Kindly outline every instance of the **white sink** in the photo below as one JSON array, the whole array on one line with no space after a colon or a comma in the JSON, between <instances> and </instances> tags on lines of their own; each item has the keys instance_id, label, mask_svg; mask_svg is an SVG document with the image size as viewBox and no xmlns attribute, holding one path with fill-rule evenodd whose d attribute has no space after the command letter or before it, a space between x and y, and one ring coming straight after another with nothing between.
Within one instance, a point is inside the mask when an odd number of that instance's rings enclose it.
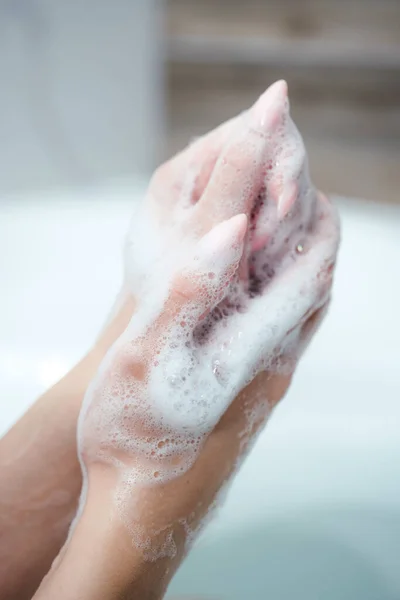
<instances>
[{"instance_id":1,"label":"white sink","mask_svg":"<svg viewBox=\"0 0 400 600\"><path fill-rule=\"evenodd\" d=\"M342 200L343 238L332 309L327 320L302 363L289 394L275 414L234 483L226 505L194 549L171 585L171 593L202 595L223 600L393 600L400 597L400 320L400 210ZM133 203L143 190L135 186L76 194L0 200L0 272L2 288L0 303L0 433L6 430L40 392L58 378L82 355L96 335L116 294L121 276L120 246Z\"/></svg>"}]
</instances>

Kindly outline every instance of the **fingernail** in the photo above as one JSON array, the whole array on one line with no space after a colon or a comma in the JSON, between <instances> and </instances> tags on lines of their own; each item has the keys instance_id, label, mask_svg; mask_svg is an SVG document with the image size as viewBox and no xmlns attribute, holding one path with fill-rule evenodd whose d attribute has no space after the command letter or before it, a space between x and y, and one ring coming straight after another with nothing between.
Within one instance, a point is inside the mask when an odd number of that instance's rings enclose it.
<instances>
[{"instance_id":1,"label":"fingernail","mask_svg":"<svg viewBox=\"0 0 400 600\"><path fill-rule=\"evenodd\" d=\"M271 85L259 98L253 106L250 111L251 118L252 122L256 128L264 129L268 126L273 125L274 121L280 117L281 110L284 108L288 90L286 81L280 80Z\"/></svg>"},{"instance_id":2,"label":"fingernail","mask_svg":"<svg viewBox=\"0 0 400 600\"><path fill-rule=\"evenodd\" d=\"M321 201L327 204L331 204L331 200L330 199L326 194L319 190L318 193L317 191L319 197Z\"/></svg>"},{"instance_id":3,"label":"fingernail","mask_svg":"<svg viewBox=\"0 0 400 600\"><path fill-rule=\"evenodd\" d=\"M233 261L236 253L242 256L244 240L247 229L247 216L244 214L239 214L217 225L201 239L198 245L199 255L207 260L223 260L227 262Z\"/></svg>"},{"instance_id":4,"label":"fingernail","mask_svg":"<svg viewBox=\"0 0 400 600\"><path fill-rule=\"evenodd\" d=\"M278 219L283 219L289 212L293 206L296 200L298 193L298 185L294 182L289 182L284 188L278 200L277 205L277 211Z\"/></svg>"}]
</instances>

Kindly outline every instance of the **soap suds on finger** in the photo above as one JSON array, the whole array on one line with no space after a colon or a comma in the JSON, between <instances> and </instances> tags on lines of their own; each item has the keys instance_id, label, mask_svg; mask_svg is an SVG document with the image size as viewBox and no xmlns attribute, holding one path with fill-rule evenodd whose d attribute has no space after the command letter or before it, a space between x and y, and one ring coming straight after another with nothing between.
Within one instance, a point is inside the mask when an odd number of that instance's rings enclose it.
<instances>
[{"instance_id":1,"label":"soap suds on finger","mask_svg":"<svg viewBox=\"0 0 400 600\"><path fill-rule=\"evenodd\" d=\"M109 351L87 392L78 425L78 448L84 472L91 461L103 461L113 466L119 474L119 486L115 493L115 509L127 522L128 506L137 490L173 481L191 468L205 440L238 394L262 371L277 372L293 367L304 348L302 329L309 316L328 303L330 294L331 276L339 241L339 221L333 206L316 191L310 179L303 140L290 117L286 82L278 82L266 91L253 107L232 122L232 128L207 179L202 196L192 199L202 165L182 174L182 182L175 203L170 203L168 218L158 216L157 207L163 200L149 195L132 220L125 247L125 290L138 298L138 307L126 330ZM133 542L154 558L175 553L173 538L157 552L137 525L129 522ZM243 434L243 449L249 447L249 436L260 416L268 414L268 398L260 398L260 410L253 406L248 415L248 427Z\"/></svg>"}]
</instances>

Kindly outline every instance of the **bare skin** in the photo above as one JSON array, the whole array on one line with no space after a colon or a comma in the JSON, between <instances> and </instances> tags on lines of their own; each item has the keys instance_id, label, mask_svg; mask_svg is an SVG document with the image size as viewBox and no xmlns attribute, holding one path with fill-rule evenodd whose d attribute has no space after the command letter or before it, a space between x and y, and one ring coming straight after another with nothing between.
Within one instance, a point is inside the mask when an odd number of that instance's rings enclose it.
<instances>
[{"instance_id":1,"label":"bare skin","mask_svg":"<svg viewBox=\"0 0 400 600\"><path fill-rule=\"evenodd\" d=\"M108 466L100 463L91 465L89 492L84 512L68 545L38 592L37 598L142 598L162 598L169 581L185 554L185 533L179 523L179 515L195 513L194 521L200 520L233 467L239 454L238 434L243 428L243 402L257 402L260 394L267 395L272 406L283 397L292 377L263 372L238 396L207 440L196 463L185 476L143 495L141 502L145 508L143 527L162 529L165 523L176 523L173 534L177 544L177 553L174 559L161 559L154 563L144 560L142 553L133 547L128 532L113 511L112 492L116 475ZM0 596L11 600L30 598L64 541L72 517L75 511L82 481L80 467L77 460L75 435L77 419L84 393L104 354L127 326L138 300L128 296L119 311L88 355L60 382L42 397L0 443L0 478L2 493L0 497L0 558L1 579ZM221 201L221 186L208 184L232 125L231 121L199 141L187 151L179 155L159 171L155 180L158 186L162 184L166 199L164 210L168 213L168 198L173 196L180 184L179 175L196 154L203 162L194 193L200 196L208 188L208 202L216 204ZM205 232L215 223L209 223L209 212L205 202L197 213ZM318 311L303 324L305 337L310 336L319 316ZM200 490L203 509L196 512ZM242 207L245 214L249 213L250 205ZM220 220L230 216L222 212ZM30 439L29 435L33 430L36 435Z\"/></svg>"},{"instance_id":2,"label":"bare skin","mask_svg":"<svg viewBox=\"0 0 400 600\"><path fill-rule=\"evenodd\" d=\"M1 482L0 507L0 597L9 600L23 600L31 598L64 543L71 522L74 517L82 484L82 474L76 451L76 425L81 403L88 384L102 357L104 351L101 345L90 353L63 379L41 397L0 442L0 478ZM125 320L119 315L104 335L103 341L112 344ZM65 493L65 500L51 503L51 498L59 496L60 489ZM25 450L21 455L22 440L26 443ZM38 434L29 442L32 430ZM276 397L280 396L281 391L277 390ZM95 510L93 521L97 518Z\"/></svg>"},{"instance_id":3,"label":"bare skin","mask_svg":"<svg viewBox=\"0 0 400 600\"><path fill-rule=\"evenodd\" d=\"M112 344L122 330L128 313L131 314L132 306L127 305L104 333L101 340L82 360L78 365L34 404L0 442L0 598L21 600L31 598L64 542L71 522L75 514L82 483L82 476L76 450L76 424L84 394L108 346Z\"/></svg>"}]
</instances>

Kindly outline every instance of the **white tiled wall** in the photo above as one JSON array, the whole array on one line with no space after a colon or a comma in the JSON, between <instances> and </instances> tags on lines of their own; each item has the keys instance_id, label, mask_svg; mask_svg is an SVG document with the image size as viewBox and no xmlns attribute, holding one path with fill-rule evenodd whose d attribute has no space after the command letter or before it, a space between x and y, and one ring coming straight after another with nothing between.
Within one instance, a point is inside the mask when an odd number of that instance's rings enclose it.
<instances>
[{"instance_id":1,"label":"white tiled wall","mask_svg":"<svg viewBox=\"0 0 400 600\"><path fill-rule=\"evenodd\" d=\"M155 165L163 123L161 27L160 1L154 0L0 0L0 193L17 190L90 183L149 171Z\"/></svg>"}]
</instances>

